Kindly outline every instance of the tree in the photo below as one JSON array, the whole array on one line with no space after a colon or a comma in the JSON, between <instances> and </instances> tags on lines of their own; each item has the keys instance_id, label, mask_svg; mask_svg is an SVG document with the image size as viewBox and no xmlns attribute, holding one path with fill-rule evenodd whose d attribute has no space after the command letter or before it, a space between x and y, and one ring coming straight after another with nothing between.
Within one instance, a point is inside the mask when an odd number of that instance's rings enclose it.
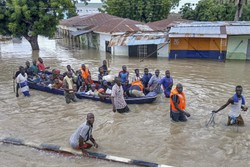
<instances>
[{"instance_id":1,"label":"tree","mask_svg":"<svg viewBox=\"0 0 250 167\"><path fill-rule=\"evenodd\" d=\"M235 18L237 6L234 4L239 2L236 0L201 0L201 2L200 0L194 9L192 5L193 4L186 4L181 8L180 13L181 13L183 18L186 19L194 20L199 21L233 21ZM242 16L239 20L250 20L250 11L250 7L249 3L246 3L249 1L245 1L245 5L243 8Z\"/></svg>"},{"instance_id":2,"label":"tree","mask_svg":"<svg viewBox=\"0 0 250 167\"><path fill-rule=\"evenodd\" d=\"M26 38L30 43L33 50L39 50L38 40L38 35L42 35L48 37L52 37L56 31L56 27L59 22L59 20L63 18L65 12L74 13L75 8L71 0L0 0L0 6L1 4L0 13L0 34L6 34L19 37L22 36Z\"/></svg>"},{"instance_id":3,"label":"tree","mask_svg":"<svg viewBox=\"0 0 250 167\"><path fill-rule=\"evenodd\" d=\"M103 9L98 9L102 12L106 12L106 13L120 17L127 18L143 22L149 22L156 21L167 18L168 15L171 9L178 5L180 0L103 0L104 4L102 8Z\"/></svg>"}]
</instances>

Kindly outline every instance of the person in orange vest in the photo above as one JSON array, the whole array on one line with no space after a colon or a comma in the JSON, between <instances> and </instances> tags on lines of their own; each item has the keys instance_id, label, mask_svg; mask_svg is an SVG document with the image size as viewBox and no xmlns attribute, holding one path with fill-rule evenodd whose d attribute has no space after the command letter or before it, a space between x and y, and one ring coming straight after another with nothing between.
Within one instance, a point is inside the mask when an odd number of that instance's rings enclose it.
<instances>
[{"instance_id":1,"label":"person in orange vest","mask_svg":"<svg viewBox=\"0 0 250 167\"><path fill-rule=\"evenodd\" d=\"M142 80L135 80L137 81L133 81L131 84L131 86L126 92L126 94L131 97L142 97L146 95L143 93L143 91L144 87L141 81Z\"/></svg>"},{"instance_id":2,"label":"person in orange vest","mask_svg":"<svg viewBox=\"0 0 250 167\"><path fill-rule=\"evenodd\" d=\"M177 88L172 89L170 96L170 117L171 117L173 121L177 122L180 121L184 122L187 121L186 115L188 117L190 117L190 115L186 110L186 100L185 95L183 91L183 87L182 84L178 83L176 87Z\"/></svg>"},{"instance_id":3,"label":"person in orange vest","mask_svg":"<svg viewBox=\"0 0 250 167\"><path fill-rule=\"evenodd\" d=\"M88 68L88 67L85 66L85 64L82 64L80 71L81 71L81 75L86 84L89 85L93 83L93 81L91 79L91 74Z\"/></svg>"}]
</instances>

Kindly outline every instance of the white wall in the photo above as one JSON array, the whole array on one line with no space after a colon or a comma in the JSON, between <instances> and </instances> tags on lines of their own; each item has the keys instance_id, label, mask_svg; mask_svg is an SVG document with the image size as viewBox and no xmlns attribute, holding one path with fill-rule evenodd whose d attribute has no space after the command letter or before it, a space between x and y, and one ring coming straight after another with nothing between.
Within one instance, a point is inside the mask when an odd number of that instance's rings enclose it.
<instances>
[{"instance_id":1,"label":"white wall","mask_svg":"<svg viewBox=\"0 0 250 167\"><path fill-rule=\"evenodd\" d=\"M157 57L168 57L169 53L169 44L159 44L157 47L158 50L159 48ZM159 49L160 48L162 49Z\"/></svg>"},{"instance_id":2,"label":"white wall","mask_svg":"<svg viewBox=\"0 0 250 167\"><path fill-rule=\"evenodd\" d=\"M128 58L128 46L116 46L112 47L112 53L113 55L122 56L127 56Z\"/></svg>"},{"instance_id":3,"label":"white wall","mask_svg":"<svg viewBox=\"0 0 250 167\"><path fill-rule=\"evenodd\" d=\"M98 48L102 51L106 51L105 41L110 41L111 39L111 35L109 34L100 34L100 39L99 37L100 43L99 41L100 47ZM111 51L112 53L112 48Z\"/></svg>"}]
</instances>

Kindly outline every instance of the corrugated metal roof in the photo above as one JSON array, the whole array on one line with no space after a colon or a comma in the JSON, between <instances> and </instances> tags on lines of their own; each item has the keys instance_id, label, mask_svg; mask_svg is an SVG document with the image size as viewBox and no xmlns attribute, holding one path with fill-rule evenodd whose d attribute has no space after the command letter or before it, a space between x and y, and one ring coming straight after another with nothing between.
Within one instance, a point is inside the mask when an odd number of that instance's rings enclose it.
<instances>
[{"instance_id":1,"label":"corrugated metal roof","mask_svg":"<svg viewBox=\"0 0 250 167\"><path fill-rule=\"evenodd\" d=\"M206 26L200 27L190 26L186 27L182 26L180 27L173 27L171 28L169 33L172 34L221 34L220 27L218 26L214 27Z\"/></svg>"},{"instance_id":2,"label":"corrugated metal roof","mask_svg":"<svg viewBox=\"0 0 250 167\"><path fill-rule=\"evenodd\" d=\"M77 31L71 32L69 33L73 36L77 36L91 32L91 30L80 30L82 31Z\"/></svg>"},{"instance_id":3,"label":"corrugated metal roof","mask_svg":"<svg viewBox=\"0 0 250 167\"><path fill-rule=\"evenodd\" d=\"M117 18L113 18L103 24L96 26L98 27L93 28L93 31L98 32L112 33L117 32L126 32L143 31L151 31L158 30L153 27L151 27L138 21L130 20L131 19Z\"/></svg>"},{"instance_id":4,"label":"corrugated metal roof","mask_svg":"<svg viewBox=\"0 0 250 167\"><path fill-rule=\"evenodd\" d=\"M250 35L250 25L246 26L242 25L241 26L239 25L237 26L227 26L226 29L228 35Z\"/></svg>"},{"instance_id":5,"label":"corrugated metal roof","mask_svg":"<svg viewBox=\"0 0 250 167\"><path fill-rule=\"evenodd\" d=\"M166 34L162 33L142 33L138 34L128 33L130 34L126 34L118 36L112 36L111 41L110 39L109 47L116 46L126 46L139 45L143 45L158 44L167 43L168 39L168 37Z\"/></svg>"}]
</instances>

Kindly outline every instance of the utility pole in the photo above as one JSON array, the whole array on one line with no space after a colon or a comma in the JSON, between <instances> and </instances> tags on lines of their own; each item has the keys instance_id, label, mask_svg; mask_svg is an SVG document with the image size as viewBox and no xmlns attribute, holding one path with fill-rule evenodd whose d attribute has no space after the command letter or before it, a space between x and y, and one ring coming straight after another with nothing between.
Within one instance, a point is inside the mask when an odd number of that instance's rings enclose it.
<instances>
[{"instance_id":1,"label":"utility pole","mask_svg":"<svg viewBox=\"0 0 250 167\"><path fill-rule=\"evenodd\" d=\"M234 21L239 21L240 17L241 19L243 8L244 0L236 0L236 11Z\"/></svg>"}]
</instances>

